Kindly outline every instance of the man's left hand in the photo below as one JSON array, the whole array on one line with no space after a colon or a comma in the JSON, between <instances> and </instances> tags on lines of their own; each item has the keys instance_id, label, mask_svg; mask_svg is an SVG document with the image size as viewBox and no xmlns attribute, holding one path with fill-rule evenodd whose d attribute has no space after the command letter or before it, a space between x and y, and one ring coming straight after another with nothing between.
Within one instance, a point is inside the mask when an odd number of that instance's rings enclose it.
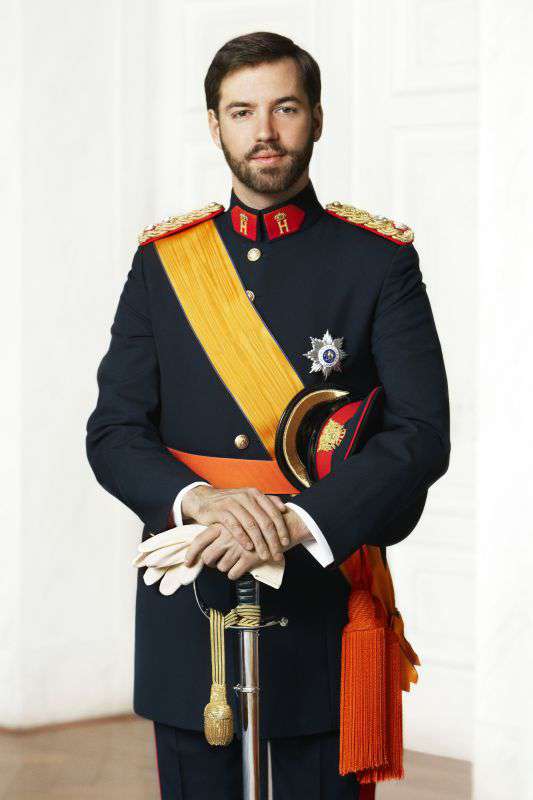
<instances>
[{"instance_id":1,"label":"man's left hand","mask_svg":"<svg viewBox=\"0 0 533 800\"><path fill-rule=\"evenodd\" d=\"M215 523L196 536L187 549L185 562L189 567L199 558L206 565L227 573L230 580L235 580L255 567L265 563L265 559L258 555L256 550L249 551L244 548L223 525Z\"/></svg>"},{"instance_id":2,"label":"man's left hand","mask_svg":"<svg viewBox=\"0 0 533 800\"><path fill-rule=\"evenodd\" d=\"M266 563L266 560L260 557L255 549L251 551L245 549L222 524L215 523L206 530L196 536L187 549L185 563L191 566L199 556L206 565L227 573L228 579L235 580L259 565ZM284 552L290 549L303 540L309 538L309 531L301 519L292 509L288 509L285 514L290 537L290 544L282 547Z\"/></svg>"}]
</instances>

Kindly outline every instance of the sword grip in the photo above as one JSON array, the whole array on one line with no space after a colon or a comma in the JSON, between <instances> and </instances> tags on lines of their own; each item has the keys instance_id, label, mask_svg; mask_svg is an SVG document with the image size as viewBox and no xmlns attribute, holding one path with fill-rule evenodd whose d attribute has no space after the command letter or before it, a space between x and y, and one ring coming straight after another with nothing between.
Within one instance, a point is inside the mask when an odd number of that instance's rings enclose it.
<instances>
[{"instance_id":1,"label":"sword grip","mask_svg":"<svg viewBox=\"0 0 533 800\"><path fill-rule=\"evenodd\" d=\"M257 605L259 602L259 582L255 579L251 573L247 572L236 580L236 592L238 604L243 604Z\"/></svg>"}]
</instances>

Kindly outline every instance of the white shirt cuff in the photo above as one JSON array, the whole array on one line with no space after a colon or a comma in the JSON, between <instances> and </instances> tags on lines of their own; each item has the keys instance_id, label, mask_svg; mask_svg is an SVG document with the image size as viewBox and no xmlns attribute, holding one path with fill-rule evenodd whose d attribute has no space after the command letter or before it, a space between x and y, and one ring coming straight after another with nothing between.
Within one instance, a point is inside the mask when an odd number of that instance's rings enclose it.
<instances>
[{"instance_id":1,"label":"white shirt cuff","mask_svg":"<svg viewBox=\"0 0 533 800\"><path fill-rule=\"evenodd\" d=\"M190 489L196 486L201 485L212 485L205 481L199 480L188 484L180 490L174 502L173 507L173 513L176 526L184 524L181 511L181 505L184 494Z\"/></svg>"},{"instance_id":2,"label":"white shirt cuff","mask_svg":"<svg viewBox=\"0 0 533 800\"><path fill-rule=\"evenodd\" d=\"M328 543L322 532L309 513L299 506L290 502L286 502L285 505L293 509L302 519L314 537L316 541L302 541L301 543L308 551L324 568L334 561L334 556Z\"/></svg>"}]
</instances>

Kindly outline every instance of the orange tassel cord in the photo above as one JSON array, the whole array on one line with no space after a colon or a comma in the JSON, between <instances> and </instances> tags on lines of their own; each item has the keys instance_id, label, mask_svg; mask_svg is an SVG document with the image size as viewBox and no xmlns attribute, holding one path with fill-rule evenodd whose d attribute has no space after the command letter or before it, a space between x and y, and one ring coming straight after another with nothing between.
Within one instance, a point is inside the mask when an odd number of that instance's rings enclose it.
<instances>
[{"instance_id":1,"label":"orange tassel cord","mask_svg":"<svg viewBox=\"0 0 533 800\"><path fill-rule=\"evenodd\" d=\"M403 778L402 691L410 691L410 683L416 683L419 677L414 665L420 665L419 658L404 637L402 617L395 605L394 589L389 569L384 563L378 546L363 545L340 566L351 585L348 607L349 620L343 629L341 675L339 772L342 776L352 771L367 793L365 797L374 798L375 783L379 781Z\"/></svg>"}]
</instances>

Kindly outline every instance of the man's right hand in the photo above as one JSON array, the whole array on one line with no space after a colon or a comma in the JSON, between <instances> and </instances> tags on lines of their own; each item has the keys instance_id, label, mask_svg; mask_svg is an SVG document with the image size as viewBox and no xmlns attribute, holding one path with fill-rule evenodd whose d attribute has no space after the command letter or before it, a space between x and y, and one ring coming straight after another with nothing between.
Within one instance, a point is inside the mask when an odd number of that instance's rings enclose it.
<instances>
[{"instance_id":1,"label":"man's right hand","mask_svg":"<svg viewBox=\"0 0 533 800\"><path fill-rule=\"evenodd\" d=\"M280 561L284 555L282 545L290 545L290 534L283 516L284 512L289 510L277 495L266 495L257 488L218 489L212 486L200 485L191 489L184 494L181 506L183 521L194 521L208 526L214 523L222 524L241 545L248 550L256 549L257 553L265 560L272 558Z\"/></svg>"}]
</instances>

